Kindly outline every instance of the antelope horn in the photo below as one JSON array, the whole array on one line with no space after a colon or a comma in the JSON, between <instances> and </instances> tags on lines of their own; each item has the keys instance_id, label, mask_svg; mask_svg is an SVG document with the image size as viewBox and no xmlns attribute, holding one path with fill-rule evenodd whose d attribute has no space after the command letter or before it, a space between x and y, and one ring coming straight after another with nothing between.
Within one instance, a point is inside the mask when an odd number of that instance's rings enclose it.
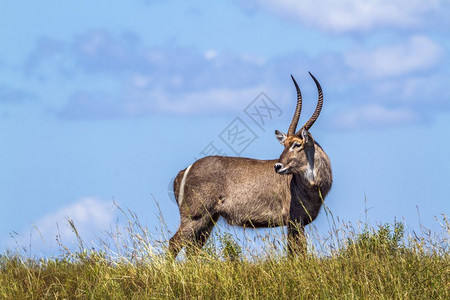
<instances>
[{"instance_id":1,"label":"antelope horn","mask_svg":"<svg viewBox=\"0 0 450 300\"><path fill-rule=\"evenodd\" d=\"M318 102L315 110L312 116L311 117L305 124L302 128L304 128L308 131L317 119L321 111L323 103L323 94L322 89L319 83L315 77L309 72L308 72L314 81L317 87L318 91ZM297 131L297 135L300 134L301 130L300 129L298 133Z\"/></svg>"},{"instance_id":2,"label":"antelope horn","mask_svg":"<svg viewBox=\"0 0 450 300\"><path fill-rule=\"evenodd\" d=\"M296 88L297 94L297 103L294 115L291 123L289 127L287 135L294 135L296 130L297 125L299 120L300 115L302 106L302 97L300 89L297 83L292 75L291 76L291 77L293 81Z\"/></svg>"}]
</instances>

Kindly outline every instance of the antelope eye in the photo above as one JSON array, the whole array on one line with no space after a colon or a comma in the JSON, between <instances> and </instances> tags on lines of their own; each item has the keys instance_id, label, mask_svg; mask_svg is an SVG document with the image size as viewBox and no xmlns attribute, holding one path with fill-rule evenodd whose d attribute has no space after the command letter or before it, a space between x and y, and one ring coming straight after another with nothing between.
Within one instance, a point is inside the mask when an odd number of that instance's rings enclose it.
<instances>
[{"instance_id":1,"label":"antelope eye","mask_svg":"<svg viewBox=\"0 0 450 300\"><path fill-rule=\"evenodd\" d=\"M296 142L294 144L293 142L292 148L297 148L301 147L301 144Z\"/></svg>"}]
</instances>

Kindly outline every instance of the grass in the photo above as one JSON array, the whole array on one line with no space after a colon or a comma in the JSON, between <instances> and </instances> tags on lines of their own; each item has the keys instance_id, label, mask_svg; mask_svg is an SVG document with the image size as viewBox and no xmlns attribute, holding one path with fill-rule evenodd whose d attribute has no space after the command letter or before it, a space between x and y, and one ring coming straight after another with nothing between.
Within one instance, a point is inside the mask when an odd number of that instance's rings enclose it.
<instances>
[{"instance_id":1,"label":"grass","mask_svg":"<svg viewBox=\"0 0 450 300\"><path fill-rule=\"evenodd\" d=\"M75 224L69 222L78 238L78 250L71 250L61 245L61 256L52 258L32 258L18 252L7 252L0 256L0 299L9 299L225 299L450 299L450 226L446 216L442 217L442 231L433 233L423 228L422 233L406 232L403 223L383 224L374 228L366 224L356 228L349 224L331 225L330 236L322 237L310 229L308 238L309 244L308 254L288 258L284 251L282 234L259 236L252 249L246 249L241 241L236 241L235 236L218 230L195 259L169 260L164 254L165 243L154 238L146 228L140 225L135 215L130 214L130 221L124 231L111 234L109 241L101 240L98 247L88 248L78 235Z\"/></svg>"}]
</instances>

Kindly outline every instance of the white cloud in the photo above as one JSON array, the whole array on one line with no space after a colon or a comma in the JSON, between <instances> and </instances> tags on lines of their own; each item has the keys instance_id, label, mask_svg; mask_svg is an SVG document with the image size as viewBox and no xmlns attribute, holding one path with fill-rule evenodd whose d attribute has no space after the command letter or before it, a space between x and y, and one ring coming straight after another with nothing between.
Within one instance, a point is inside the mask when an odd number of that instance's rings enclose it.
<instances>
[{"instance_id":1,"label":"white cloud","mask_svg":"<svg viewBox=\"0 0 450 300\"><path fill-rule=\"evenodd\" d=\"M59 112L59 117L72 120L77 119L96 119L129 118L143 116L158 113L187 114L197 115L208 113L224 113L241 111L263 91L268 86L256 86L245 88L212 88L201 91L187 91L183 93L172 93L163 89L153 88L139 88L140 81L137 86L129 87L119 96L114 96L109 94L101 93L77 92L72 95L67 103Z\"/></svg>"},{"instance_id":2,"label":"white cloud","mask_svg":"<svg viewBox=\"0 0 450 300\"><path fill-rule=\"evenodd\" d=\"M448 110L450 106L448 99L450 99L450 90L446 88L448 77L446 73L434 73L430 74L420 74L417 76L405 76L397 78L377 81L366 88L368 95L371 95L371 101L375 101L379 103L390 103L396 105L407 106L423 114L434 114L443 110Z\"/></svg>"},{"instance_id":3,"label":"white cloud","mask_svg":"<svg viewBox=\"0 0 450 300\"><path fill-rule=\"evenodd\" d=\"M148 92L148 98L157 103L156 109L161 112L177 113L184 114L195 114L209 112L220 112L241 111L256 97L262 92L264 87L261 86L238 89L226 89L228 88L211 89L204 91L186 93L182 95L175 101L168 99L167 95L156 92Z\"/></svg>"},{"instance_id":4,"label":"white cloud","mask_svg":"<svg viewBox=\"0 0 450 300\"><path fill-rule=\"evenodd\" d=\"M414 36L403 43L394 45L379 47L369 51L363 50L358 50L347 53L344 58L346 64L354 71L371 78L378 78L396 76L408 74L412 72L426 70L436 65L442 57L443 49L436 43L426 36Z\"/></svg>"},{"instance_id":5,"label":"white cloud","mask_svg":"<svg viewBox=\"0 0 450 300\"><path fill-rule=\"evenodd\" d=\"M424 15L429 12L438 11L442 0L431 0L427 1L419 0L399 0L395 1L387 0L368 0L364 1L352 0L335 1L331 0L302 1L292 0L252 0L250 6L248 1L241 1L245 6L254 8L260 7L269 12L285 17L294 19L302 23L328 31L335 32L358 31L366 31L374 29L378 27L395 27L402 28L422 25Z\"/></svg>"},{"instance_id":6,"label":"white cloud","mask_svg":"<svg viewBox=\"0 0 450 300\"><path fill-rule=\"evenodd\" d=\"M24 246L31 244L33 250L43 250L53 248L56 244L56 238L58 235L65 246L71 246L77 243L76 236L68 222L69 219L73 221L78 232L82 238L88 245L102 230L106 230L114 220L114 208L112 204L93 197L85 197L72 204L61 208L40 218L33 223L34 231L31 235L23 234L16 239L19 246Z\"/></svg>"},{"instance_id":7,"label":"white cloud","mask_svg":"<svg viewBox=\"0 0 450 300\"><path fill-rule=\"evenodd\" d=\"M218 54L215 50L209 50L205 52L204 55L207 60L210 60L216 58Z\"/></svg>"},{"instance_id":8,"label":"white cloud","mask_svg":"<svg viewBox=\"0 0 450 300\"><path fill-rule=\"evenodd\" d=\"M353 129L387 127L410 123L418 120L419 118L415 112L408 108L392 108L392 109L384 107L378 104L369 104L354 108L337 115L332 122L332 126L336 128Z\"/></svg>"},{"instance_id":9,"label":"white cloud","mask_svg":"<svg viewBox=\"0 0 450 300\"><path fill-rule=\"evenodd\" d=\"M257 55L218 51L214 49L199 52L191 48L149 47L141 44L135 35L115 35L105 31L90 31L79 35L71 41L48 40L40 44L30 56L35 62L28 71L47 74L53 68L58 69L59 64L53 64L52 57L57 57L56 61L68 62L70 74L80 74L61 78L71 82L75 89L67 91L67 103L50 104L60 118L73 120L141 117L161 113L187 114L234 113L239 112L262 91L282 102L291 100L295 91L289 78L290 73L303 77L297 78L302 87L312 86L311 90L315 91L313 84L305 71L310 70L318 77L326 94L338 98L342 108L359 104L359 99L365 98L368 103L378 103L388 107L403 106L423 114L424 96L429 103L441 99L438 107L448 109L444 104L447 98L441 96L446 84L444 53L446 49L424 34L402 38L393 45L386 45L373 48L357 48L344 53L321 53L315 58L300 51L268 59ZM356 115L344 122L359 122ZM428 112L436 110L437 105L425 107ZM378 36L377 42L386 41L384 37ZM90 79L97 84L86 84ZM428 85L432 78L439 78ZM109 88L112 82L115 88Z\"/></svg>"}]
</instances>

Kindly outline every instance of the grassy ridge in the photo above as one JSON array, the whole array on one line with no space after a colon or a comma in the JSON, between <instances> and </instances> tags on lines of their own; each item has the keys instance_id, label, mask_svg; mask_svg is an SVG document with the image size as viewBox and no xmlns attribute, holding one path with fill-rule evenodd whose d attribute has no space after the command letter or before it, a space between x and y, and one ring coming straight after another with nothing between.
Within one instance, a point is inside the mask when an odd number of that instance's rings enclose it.
<instances>
[{"instance_id":1,"label":"grassy ridge","mask_svg":"<svg viewBox=\"0 0 450 300\"><path fill-rule=\"evenodd\" d=\"M183 261L174 261L149 251L138 257L134 250L142 251L148 242L139 234L133 233L134 248L127 247L129 252L114 255L108 249L94 250L80 249L74 252L67 251L61 258L43 259L25 259L20 254L5 254L0 257L0 299L171 299L175 298L226 299L425 299L450 299L450 280L449 227L447 222L440 239L426 240L424 236L405 237L402 223L390 225L386 224L375 229L367 227L361 232L349 235L338 243L342 246L325 255L319 255L317 249L308 253L314 253L291 258L286 257L282 251L261 256L252 256L245 253L229 234L218 234L201 252L196 258ZM153 249L147 245L146 249Z\"/></svg>"}]
</instances>

